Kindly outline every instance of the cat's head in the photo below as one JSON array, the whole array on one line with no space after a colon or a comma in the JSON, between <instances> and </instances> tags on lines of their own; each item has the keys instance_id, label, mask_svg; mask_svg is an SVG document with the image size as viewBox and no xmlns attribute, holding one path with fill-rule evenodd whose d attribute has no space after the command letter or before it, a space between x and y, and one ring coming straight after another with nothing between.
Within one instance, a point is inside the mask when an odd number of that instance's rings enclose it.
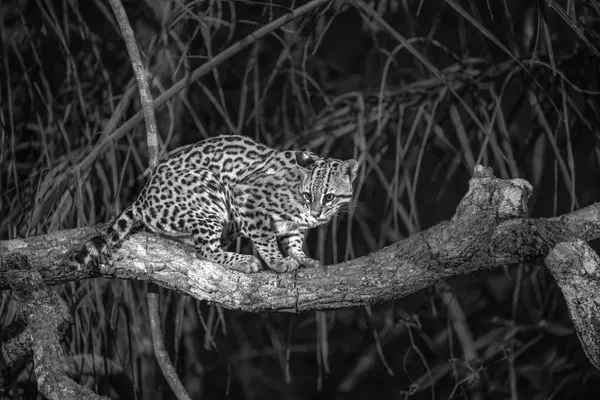
<instances>
[{"instance_id":1,"label":"cat's head","mask_svg":"<svg viewBox=\"0 0 600 400\"><path fill-rule=\"evenodd\" d=\"M319 224L324 223L331 219L341 207L350 202L353 191L352 184L357 175L358 163L352 159L343 161L338 159L317 157L312 153L298 152L296 158L298 165L306 171L299 186L299 192L304 202L308 212Z\"/></svg>"}]
</instances>

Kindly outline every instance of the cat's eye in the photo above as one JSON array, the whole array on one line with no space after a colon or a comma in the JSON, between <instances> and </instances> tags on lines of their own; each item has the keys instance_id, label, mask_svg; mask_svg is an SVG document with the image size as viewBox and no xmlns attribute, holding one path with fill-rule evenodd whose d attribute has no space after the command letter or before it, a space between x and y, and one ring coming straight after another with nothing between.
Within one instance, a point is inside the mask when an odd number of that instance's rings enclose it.
<instances>
[{"instance_id":1,"label":"cat's eye","mask_svg":"<svg viewBox=\"0 0 600 400\"><path fill-rule=\"evenodd\" d=\"M305 198L307 202L312 202L313 197L311 193L307 192L305 192L304 194L303 192L303 197Z\"/></svg>"},{"instance_id":2,"label":"cat's eye","mask_svg":"<svg viewBox=\"0 0 600 400\"><path fill-rule=\"evenodd\" d=\"M326 194L323 198L323 203L325 204L331 202L335 197L335 195L331 194Z\"/></svg>"}]
</instances>

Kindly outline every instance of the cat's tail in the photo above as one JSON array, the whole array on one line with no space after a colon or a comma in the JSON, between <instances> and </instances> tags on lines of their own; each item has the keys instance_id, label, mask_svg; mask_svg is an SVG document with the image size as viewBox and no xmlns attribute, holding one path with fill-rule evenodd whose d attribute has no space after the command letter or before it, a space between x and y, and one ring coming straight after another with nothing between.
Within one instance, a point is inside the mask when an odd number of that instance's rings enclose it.
<instances>
[{"instance_id":1,"label":"cat's tail","mask_svg":"<svg viewBox=\"0 0 600 400\"><path fill-rule=\"evenodd\" d=\"M113 249L119 247L127 236L141 219L134 204L126 209L120 214L108 225L104 231L85 242L81 248L76 251L72 258L72 263L76 264L78 269L97 266L101 257L107 255Z\"/></svg>"}]
</instances>

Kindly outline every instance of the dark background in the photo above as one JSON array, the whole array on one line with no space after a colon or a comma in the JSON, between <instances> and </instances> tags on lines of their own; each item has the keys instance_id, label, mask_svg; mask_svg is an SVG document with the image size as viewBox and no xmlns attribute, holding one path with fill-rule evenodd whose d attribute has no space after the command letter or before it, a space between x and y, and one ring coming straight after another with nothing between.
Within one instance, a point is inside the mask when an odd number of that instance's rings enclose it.
<instances>
[{"instance_id":1,"label":"dark background","mask_svg":"<svg viewBox=\"0 0 600 400\"><path fill-rule=\"evenodd\" d=\"M361 256L452 217L476 163L492 167L497 177L527 179L535 187L529 206L531 218L559 215L596 202L599 188L599 5L589 1L407 1L373 1L370 16L351 2L335 1L302 16L239 52L157 110L161 153L218 134L243 134L276 148L310 149L322 156L357 159L361 164L353 205L327 226L309 232L309 254L330 264ZM191 398L297 399L430 398L534 399L599 398L599 375L584 356L560 292L544 267L522 264L453 279L405 298L373 307L312 313L255 315L226 310L165 290L160 293L167 345ZM139 109L139 97L128 56L108 1L12 1L0 4L0 128L0 239L5 240L108 221L134 199L146 180L147 153L143 120L108 148L98 152L97 144ZM209 2L146 1L124 2L147 68L154 97L233 43L306 2L213 1ZM96 280L68 284L57 288L72 310L74 321L63 344L66 354L86 354L113 361L133 381L139 399L173 398L153 357L143 282ZM80 378L80 382L114 398L133 398L118 374L100 373ZM10 292L0 293L0 328L14 320L17 308ZM37 398L28 366L13 387L26 398ZM414 48L411 53L397 37L405 37Z\"/></svg>"}]
</instances>

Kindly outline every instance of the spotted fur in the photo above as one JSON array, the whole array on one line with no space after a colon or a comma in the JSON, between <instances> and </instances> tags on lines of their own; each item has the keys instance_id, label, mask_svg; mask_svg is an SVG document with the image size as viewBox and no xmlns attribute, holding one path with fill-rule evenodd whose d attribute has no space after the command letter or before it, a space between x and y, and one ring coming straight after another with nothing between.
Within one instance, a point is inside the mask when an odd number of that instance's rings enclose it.
<instances>
[{"instance_id":1,"label":"spotted fur","mask_svg":"<svg viewBox=\"0 0 600 400\"><path fill-rule=\"evenodd\" d=\"M292 271L300 265L319 266L319 262L306 256L302 248L304 231L329 221L343 205L349 203L358 165L355 160L342 161L337 159L321 158L310 152L273 150L246 137L230 135L212 138L184 148L158 165L135 202L114 219L102 234L85 243L75 257L77 264L85 266L96 265L100 256L120 245L136 224L142 224L151 231L194 245L200 257L246 273L257 272L260 268L260 261L254 256L225 251L222 244L239 236L251 239L260 256L269 268L278 272ZM287 256L283 256L278 247L278 238Z\"/></svg>"}]
</instances>

